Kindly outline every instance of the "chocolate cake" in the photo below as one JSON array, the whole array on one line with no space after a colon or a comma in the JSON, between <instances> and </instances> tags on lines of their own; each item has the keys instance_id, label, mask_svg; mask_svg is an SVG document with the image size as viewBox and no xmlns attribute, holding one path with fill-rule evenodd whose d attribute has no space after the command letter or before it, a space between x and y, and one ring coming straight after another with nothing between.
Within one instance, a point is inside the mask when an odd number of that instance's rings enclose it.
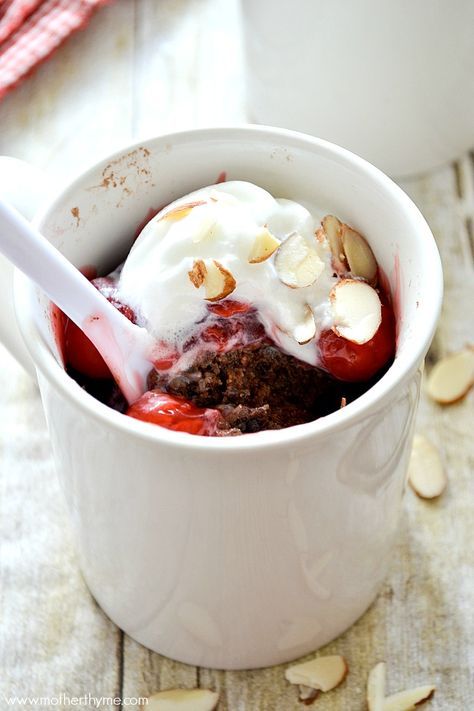
<instances>
[{"instance_id":1,"label":"chocolate cake","mask_svg":"<svg viewBox=\"0 0 474 711\"><path fill-rule=\"evenodd\" d=\"M228 435L255 432L268 429L278 429L311 421L339 409L343 396L347 401L356 397L363 388L339 382L323 371L298 360L292 356L284 353L271 343L260 343L232 350L225 353L206 352L187 370L171 378L162 372L152 371L148 379L148 388L157 390L181 397L200 407L208 407L220 410L223 420L219 433Z\"/></svg>"}]
</instances>

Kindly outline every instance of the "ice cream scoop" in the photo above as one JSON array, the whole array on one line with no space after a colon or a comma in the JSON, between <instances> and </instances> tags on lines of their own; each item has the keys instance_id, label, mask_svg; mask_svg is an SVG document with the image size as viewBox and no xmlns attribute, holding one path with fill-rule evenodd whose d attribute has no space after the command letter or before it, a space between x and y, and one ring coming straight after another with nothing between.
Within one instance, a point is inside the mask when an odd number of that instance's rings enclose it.
<instances>
[{"instance_id":1,"label":"ice cream scoop","mask_svg":"<svg viewBox=\"0 0 474 711\"><path fill-rule=\"evenodd\" d=\"M275 198L263 188L245 181L231 181L200 189L177 200L162 210L145 226L125 261L118 284L118 298L133 309L142 325L159 341L178 344L191 336L208 311L208 305L229 298L250 304L256 309L268 335L283 350L313 365L317 365L317 352L310 340L334 324L329 294L337 281L332 264L332 254L327 240L315 237L320 223L306 207L292 200Z\"/></svg>"}]
</instances>

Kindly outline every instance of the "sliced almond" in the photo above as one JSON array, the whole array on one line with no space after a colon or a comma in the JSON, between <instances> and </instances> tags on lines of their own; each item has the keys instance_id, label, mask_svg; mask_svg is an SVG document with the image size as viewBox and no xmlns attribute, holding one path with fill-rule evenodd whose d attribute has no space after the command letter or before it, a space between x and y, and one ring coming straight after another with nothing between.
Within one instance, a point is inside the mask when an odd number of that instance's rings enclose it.
<instances>
[{"instance_id":1,"label":"sliced almond","mask_svg":"<svg viewBox=\"0 0 474 711\"><path fill-rule=\"evenodd\" d=\"M193 230L192 237L192 243L200 243L205 239L211 237L216 224L216 220L214 218L211 214L203 214L201 220Z\"/></svg>"},{"instance_id":2,"label":"sliced almond","mask_svg":"<svg viewBox=\"0 0 474 711\"><path fill-rule=\"evenodd\" d=\"M207 689L171 689L163 691L157 693L148 698L148 703L144 708L148 711L213 711L216 707L220 698L217 693Z\"/></svg>"},{"instance_id":3,"label":"sliced almond","mask_svg":"<svg viewBox=\"0 0 474 711\"><path fill-rule=\"evenodd\" d=\"M344 274L347 272L348 268L342 242L342 224L334 215L328 215L323 218L321 223L329 244L332 255L333 267L338 274Z\"/></svg>"},{"instance_id":4,"label":"sliced almond","mask_svg":"<svg viewBox=\"0 0 474 711\"><path fill-rule=\"evenodd\" d=\"M236 286L236 282L232 274L217 261L212 259L206 266L206 274L204 279L205 295L206 300L213 302L223 299L233 292Z\"/></svg>"},{"instance_id":5,"label":"sliced almond","mask_svg":"<svg viewBox=\"0 0 474 711\"><path fill-rule=\"evenodd\" d=\"M439 361L432 369L427 381L427 393L437 402L443 404L450 404L456 402L465 396L474 383L474 349L468 348L457 353L448 356Z\"/></svg>"},{"instance_id":6,"label":"sliced almond","mask_svg":"<svg viewBox=\"0 0 474 711\"><path fill-rule=\"evenodd\" d=\"M367 697L368 711L384 711L385 690L386 680L386 665L384 662L380 662L371 669L368 676L367 687Z\"/></svg>"},{"instance_id":7,"label":"sliced almond","mask_svg":"<svg viewBox=\"0 0 474 711\"><path fill-rule=\"evenodd\" d=\"M346 224L342 224L341 229L341 236L343 251L345 255L349 269L352 275L365 279L369 284L376 285L378 266L374 255L366 239L355 230Z\"/></svg>"},{"instance_id":8,"label":"sliced almond","mask_svg":"<svg viewBox=\"0 0 474 711\"><path fill-rule=\"evenodd\" d=\"M428 499L432 499L441 495L446 487L447 483L447 479L438 450L427 439L421 435L415 435L408 470L408 480L415 493L422 498Z\"/></svg>"},{"instance_id":9,"label":"sliced almond","mask_svg":"<svg viewBox=\"0 0 474 711\"><path fill-rule=\"evenodd\" d=\"M328 242L326 234L322 228L323 227L319 228L315 231L315 235L318 242L319 243L324 245Z\"/></svg>"},{"instance_id":10,"label":"sliced almond","mask_svg":"<svg viewBox=\"0 0 474 711\"><path fill-rule=\"evenodd\" d=\"M330 297L334 322L333 330L339 335L348 340L358 344L363 344L371 340L379 328L382 316L380 299L376 291L365 282L351 279L343 279L334 286L330 293Z\"/></svg>"},{"instance_id":11,"label":"sliced almond","mask_svg":"<svg viewBox=\"0 0 474 711\"><path fill-rule=\"evenodd\" d=\"M383 711L409 711L429 700L433 695L435 691L435 685L426 685L402 691L385 698L383 706Z\"/></svg>"},{"instance_id":12,"label":"sliced almond","mask_svg":"<svg viewBox=\"0 0 474 711\"><path fill-rule=\"evenodd\" d=\"M315 249L309 246L306 240L299 233L293 233L281 243L276 253L275 262L275 268L278 276L283 283L292 288L297 288L309 286L315 282L324 269L324 263L320 258Z\"/></svg>"},{"instance_id":13,"label":"sliced almond","mask_svg":"<svg viewBox=\"0 0 474 711\"><path fill-rule=\"evenodd\" d=\"M219 202L225 205L235 205L238 203L238 199L233 195L229 193L224 190L216 190L214 187L209 193L210 199L214 202Z\"/></svg>"},{"instance_id":14,"label":"sliced almond","mask_svg":"<svg viewBox=\"0 0 474 711\"><path fill-rule=\"evenodd\" d=\"M265 227L263 227L261 232L258 233L256 237L248 257L248 262L252 264L262 262L269 258L278 248L280 244L279 240Z\"/></svg>"},{"instance_id":15,"label":"sliced almond","mask_svg":"<svg viewBox=\"0 0 474 711\"><path fill-rule=\"evenodd\" d=\"M286 669L285 676L289 683L307 686L321 691L326 692L338 686L346 678L348 671L348 667L344 658L339 655L331 655L333 656L319 657L308 662L295 665Z\"/></svg>"},{"instance_id":16,"label":"sliced almond","mask_svg":"<svg viewBox=\"0 0 474 711\"><path fill-rule=\"evenodd\" d=\"M298 700L306 705L310 705L317 697L320 693L320 691L311 687L303 685L299 685L298 690Z\"/></svg>"},{"instance_id":17,"label":"sliced almond","mask_svg":"<svg viewBox=\"0 0 474 711\"><path fill-rule=\"evenodd\" d=\"M205 205L206 201L199 200L193 202L181 204L163 214L160 219L161 220L177 221L189 215L193 208L198 206Z\"/></svg>"},{"instance_id":18,"label":"sliced almond","mask_svg":"<svg viewBox=\"0 0 474 711\"><path fill-rule=\"evenodd\" d=\"M303 345L311 341L314 337L316 333L316 324L313 313L310 307L306 304L303 321L294 328L293 335L296 341L301 345Z\"/></svg>"},{"instance_id":19,"label":"sliced almond","mask_svg":"<svg viewBox=\"0 0 474 711\"><path fill-rule=\"evenodd\" d=\"M206 276L207 270L204 261L199 259L194 261L192 269L187 273L191 281L196 288L200 288L204 282Z\"/></svg>"},{"instance_id":20,"label":"sliced almond","mask_svg":"<svg viewBox=\"0 0 474 711\"><path fill-rule=\"evenodd\" d=\"M347 404L347 400L346 397L342 396L341 399L340 405L340 409L345 408Z\"/></svg>"}]
</instances>

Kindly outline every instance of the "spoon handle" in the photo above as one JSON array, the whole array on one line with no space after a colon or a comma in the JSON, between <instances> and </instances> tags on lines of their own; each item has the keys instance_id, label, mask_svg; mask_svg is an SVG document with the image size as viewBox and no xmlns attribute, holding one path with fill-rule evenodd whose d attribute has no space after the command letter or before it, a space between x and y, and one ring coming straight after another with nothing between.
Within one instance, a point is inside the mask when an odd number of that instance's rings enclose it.
<instances>
[{"instance_id":1,"label":"spoon handle","mask_svg":"<svg viewBox=\"0 0 474 711\"><path fill-rule=\"evenodd\" d=\"M149 358L151 347L151 338L145 330L133 324L107 301L80 271L71 263L29 222L11 206L0 198L0 251L17 267L38 285L47 295L91 340L102 355L128 402L134 402L145 390L145 377L152 367Z\"/></svg>"}]
</instances>

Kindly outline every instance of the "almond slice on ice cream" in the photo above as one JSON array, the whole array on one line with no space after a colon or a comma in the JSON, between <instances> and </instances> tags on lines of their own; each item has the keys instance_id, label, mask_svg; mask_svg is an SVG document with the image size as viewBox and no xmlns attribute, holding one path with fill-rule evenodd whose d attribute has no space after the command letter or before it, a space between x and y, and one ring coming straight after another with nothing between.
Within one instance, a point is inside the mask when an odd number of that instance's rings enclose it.
<instances>
[{"instance_id":1,"label":"almond slice on ice cream","mask_svg":"<svg viewBox=\"0 0 474 711\"><path fill-rule=\"evenodd\" d=\"M328 215L323 218L321 224L327 238L332 255L334 269L340 274L346 273L348 269L342 241L342 224L334 215Z\"/></svg>"},{"instance_id":2,"label":"almond slice on ice cream","mask_svg":"<svg viewBox=\"0 0 474 711\"><path fill-rule=\"evenodd\" d=\"M214 217L208 213L204 213L201 217L200 221L193 230L192 238L192 242L196 244L201 242L205 239L211 236L216 225L216 221Z\"/></svg>"},{"instance_id":3,"label":"almond slice on ice cream","mask_svg":"<svg viewBox=\"0 0 474 711\"><path fill-rule=\"evenodd\" d=\"M309 286L315 282L324 269L324 263L320 258L315 249L313 249L301 235L297 233L293 233L281 243L276 253L275 260L275 268L278 276L283 283L292 288L297 288Z\"/></svg>"},{"instance_id":4,"label":"almond slice on ice cream","mask_svg":"<svg viewBox=\"0 0 474 711\"><path fill-rule=\"evenodd\" d=\"M474 348L466 348L466 349L448 356L440 360L433 368L428 376L427 385L428 394L437 402L441 404L451 404L461 399L467 393L474 383Z\"/></svg>"},{"instance_id":5,"label":"almond slice on ice cream","mask_svg":"<svg viewBox=\"0 0 474 711\"><path fill-rule=\"evenodd\" d=\"M438 450L422 435L415 435L408 470L408 480L415 493L422 498L431 499L440 496L446 487L447 483L447 479Z\"/></svg>"},{"instance_id":6,"label":"almond slice on ice cream","mask_svg":"<svg viewBox=\"0 0 474 711\"><path fill-rule=\"evenodd\" d=\"M207 270L204 261L199 259L194 261L192 269L187 273L192 283L196 288L200 288L204 282L206 276Z\"/></svg>"},{"instance_id":7,"label":"almond slice on ice cream","mask_svg":"<svg viewBox=\"0 0 474 711\"><path fill-rule=\"evenodd\" d=\"M148 704L143 708L149 711L212 711L216 708L219 698L217 693L207 689L171 689L163 691L157 693L148 698Z\"/></svg>"},{"instance_id":8,"label":"almond slice on ice cream","mask_svg":"<svg viewBox=\"0 0 474 711\"><path fill-rule=\"evenodd\" d=\"M386 682L386 665L384 662L380 662L371 669L368 676L367 687L367 699L368 711L384 711L385 688Z\"/></svg>"},{"instance_id":9,"label":"almond slice on ice cream","mask_svg":"<svg viewBox=\"0 0 474 711\"><path fill-rule=\"evenodd\" d=\"M326 692L338 686L346 678L348 671L348 667L344 658L339 655L331 655L333 656L319 657L310 661L292 666L286 669L285 674L286 679L292 684L303 685Z\"/></svg>"},{"instance_id":10,"label":"almond slice on ice cream","mask_svg":"<svg viewBox=\"0 0 474 711\"><path fill-rule=\"evenodd\" d=\"M316 325L313 313L310 307L306 305L302 322L295 327L293 331L293 335L295 339L300 345L304 345L313 339L316 333Z\"/></svg>"},{"instance_id":11,"label":"almond slice on ice cream","mask_svg":"<svg viewBox=\"0 0 474 711\"><path fill-rule=\"evenodd\" d=\"M339 335L348 340L358 344L363 344L371 340L379 328L382 316L380 299L376 291L365 282L351 279L343 279L334 286L330 293L330 298L334 322L333 330Z\"/></svg>"},{"instance_id":12,"label":"almond slice on ice cream","mask_svg":"<svg viewBox=\"0 0 474 711\"><path fill-rule=\"evenodd\" d=\"M205 205L207 201L195 201L192 202L181 204L177 206L166 212L161 216L160 221L162 220L177 221L189 215L193 208L198 206Z\"/></svg>"},{"instance_id":13,"label":"almond slice on ice cream","mask_svg":"<svg viewBox=\"0 0 474 711\"><path fill-rule=\"evenodd\" d=\"M223 299L233 292L236 286L236 282L232 274L216 260L211 260L206 266L206 274L204 279L205 295L206 300L211 301L217 301Z\"/></svg>"},{"instance_id":14,"label":"almond slice on ice cream","mask_svg":"<svg viewBox=\"0 0 474 711\"><path fill-rule=\"evenodd\" d=\"M411 711L430 699L433 695L435 691L435 685L426 685L410 689L408 689L397 693L385 698L383 706L383 711Z\"/></svg>"},{"instance_id":15,"label":"almond slice on ice cream","mask_svg":"<svg viewBox=\"0 0 474 711\"><path fill-rule=\"evenodd\" d=\"M202 260L199 259L194 261L192 269L188 273L189 278L195 287L200 288L203 284L205 288L205 299L211 301L217 301L224 298L234 291L236 286L236 282L231 272L226 269L216 260L210 260L207 264Z\"/></svg>"},{"instance_id":16,"label":"almond slice on ice cream","mask_svg":"<svg viewBox=\"0 0 474 711\"><path fill-rule=\"evenodd\" d=\"M353 276L359 277L365 279L369 284L376 285L378 266L374 255L371 248L365 238L352 228L346 224L342 224L341 229L341 235L343 250L350 271Z\"/></svg>"},{"instance_id":17,"label":"almond slice on ice cream","mask_svg":"<svg viewBox=\"0 0 474 711\"><path fill-rule=\"evenodd\" d=\"M277 250L280 245L280 241L265 227L263 227L256 237L248 257L248 262L252 264L257 263L261 263L267 259Z\"/></svg>"}]
</instances>

